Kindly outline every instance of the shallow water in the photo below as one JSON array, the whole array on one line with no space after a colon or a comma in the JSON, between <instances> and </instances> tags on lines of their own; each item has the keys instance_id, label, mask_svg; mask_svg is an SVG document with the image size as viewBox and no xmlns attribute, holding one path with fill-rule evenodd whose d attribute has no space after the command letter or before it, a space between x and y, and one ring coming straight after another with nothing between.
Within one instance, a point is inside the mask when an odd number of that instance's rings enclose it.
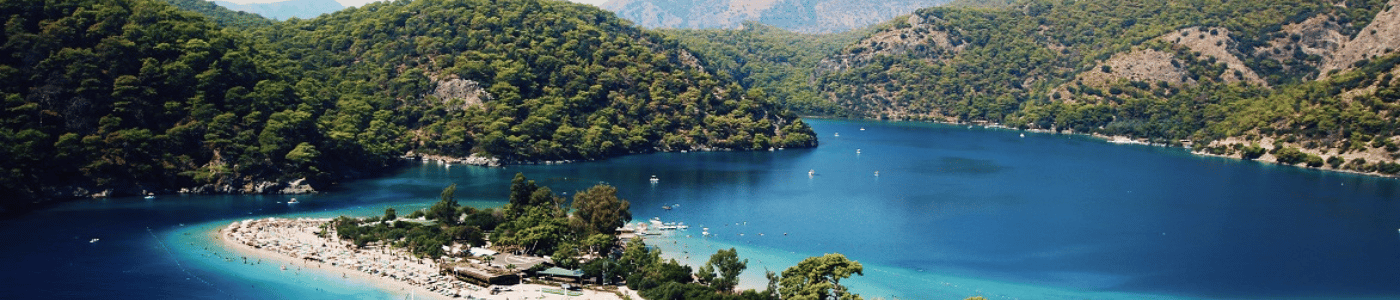
<instances>
[{"instance_id":1,"label":"shallow water","mask_svg":"<svg viewBox=\"0 0 1400 300\"><path fill-rule=\"evenodd\" d=\"M1400 215L1400 181L1190 155L1181 149L1111 144L1082 137L1041 134L929 124L811 120L823 143L819 148L763 152L662 153L567 165L488 168L420 164L384 178L346 183L330 193L298 197L303 203L288 206L283 196L164 196L150 201L137 198L82 201L0 222L0 239L9 240L0 249L8 270L0 273L0 295L19 298L179 298L256 299L303 298L366 299L403 298L391 291L315 271L282 272L269 265L248 265L218 257L229 252L212 247L206 231L242 218L380 214L391 205L401 213L430 205L444 186L456 182L459 200L474 206L501 206L512 175L519 171L556 191L572 193L603 181L617 186L639 221L654 217L691 224L691 230L651 240L676 258L701 262L717 249L735 247L750 261L743 285L761 287L763 269L779 271L806 257L837 251L865 264L865 276L845 281L857 292L871 297L941 299L983 295L996 299L1229 298L1400 297ZM700 238L700 227L708 227L713 237ZM646 181L653 173L661 182Z\"/></svg>"}]
</instances>

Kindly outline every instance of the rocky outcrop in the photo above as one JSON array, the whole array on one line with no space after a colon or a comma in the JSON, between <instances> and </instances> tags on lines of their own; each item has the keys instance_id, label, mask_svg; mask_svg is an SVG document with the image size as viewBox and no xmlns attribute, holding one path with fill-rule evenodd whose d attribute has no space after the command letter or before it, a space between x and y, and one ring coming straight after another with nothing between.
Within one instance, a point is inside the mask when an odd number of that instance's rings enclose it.
<instances>
[{"instance_id":1,"label":"rocky outcrop","mask_svg":"<svg viewBox=\"0 0 1400 300\"><path fill-rule=\"evenodd\" d=\"M1321 58L1330 57L1347 40L1347 36L1342 33L1344 27L1336 22L1336 16L1328 14L1319 14L1301 22L1283 25L1278 35L1265 46L1256 48L1253 55L1260 57L1264 57L1283 62L1295 61L1305 63L1315 68L1320 66ZM1291 68L1291 65L1285 64L1284 68Z\"/></svg>"},{"instance_id":2,"label":"rocky outcrop","mask_svg":"<svg viewBox=\"0 0 1400 300\"><path fill-rule=\"evenodd\" d=\"M1167 34L1159 39L1170 42L1176 45L1185 47L1204 56L1213 57L1219 62L1226 64L1227 71L1222 74L1220 80L1227 83L1232 82L1244 81L1261 86L1268 86L1268 84L1243 62L1231 49L1235 48L1237 42L1230 37L1230 32L1227 28L1215 27L1206 28L1198 27L1189 27ZM1235 76L1236 71L1243 76Z\"/></svg>"},{"instance_id":3,"label":"rocky outcrop","mask_svg":"<svg viewBox=\"0 0 1400 300\"><path fill-rule=\"evenodd\" d=\"M412 160L421 160L425 162L435 162L453 164L459 164L479 166L496 167L502 166L505 162L498 158L484 156L476 153L466 157L457 157L445 155L425 154L421 154L410 151L401 158Z\"/></svg>"},{"instance_id":4,"label":"rocky outcrop","mask_svg":"<svg viewBox=\"0 0 1400 300\"><path fill-rule=\"evenodd\" d=\"M943 21L934 16L923 17L918 14L913 14L905 18L894 19L896 25L894 29L877 32L842 51L844 54L834 55L820 61L816 72L818 77L829 72L839 72L847 69L858 68L864 65L875 57L881 55L910 55L928 60L937 60L956 55L966 47L965 41L955 36L938 24Z\"/></svg>"},{"instance_id":5,"label":"rocky outcrop","mask_svg":"<svg viewBox=\"0 0 1400 300\"><path fill-rule=\"evenodd\" d=\"M276 193L281 194L309 194L318 193L315 189L305 182L305 178L301 178L287 183L281 190Z\"/></svg>"},{"instance_id":6,"label":"rocky outcrop","mask_svg":"<svg viewBox=\"0 0 1400 300\"><path fill-rule=\"evenodd\" d=\"M225 182L185 188L180 189L178 192L182 194L313 194L318 192L303 178L285 182L279 181L253 180L232 180L236 182Z\"/></svg>"},{"instance_id":7,"label":"rocky outcrop","mask_svg":"<svg viewBox=\"0 0 1400 300\"><path fill-rule=\"evenodd\" d=\"M1378 13L1370 23L1354 36L1343 42L1336 52L1326 58L1319 69L1320 73L1319 78L1327 78L1329 72L1335 70L1343 70L1351 68L1356 62L1392 53L1397 49L1400 49L1400 9L1394 8L1400 4L1400 0L1391 0L1382 11Z\"/></svg>"},{"instance_id":8,"label":"rocky outcrop","mask_svg":"<svg viewBox=\"0 0 1400 300\"><path fill-rule=\"evenodd\" d=\"M448 110L464 110L473 106L481 106L485 101L489 101L493 99L489 93L482 88L480 84L474 81L453 78L453 79L438 81L435 90L431 95L437 98L446 106Z\"/></svg>"}]
</instances>

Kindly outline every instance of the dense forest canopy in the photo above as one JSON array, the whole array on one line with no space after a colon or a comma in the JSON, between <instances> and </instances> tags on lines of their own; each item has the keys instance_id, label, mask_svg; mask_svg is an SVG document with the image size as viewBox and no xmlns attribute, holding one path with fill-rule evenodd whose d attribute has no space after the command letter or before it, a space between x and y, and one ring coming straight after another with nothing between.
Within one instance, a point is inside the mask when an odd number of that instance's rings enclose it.
<instances>
[{"instance_id":1,"label":"dense forest canopy","mask_svg":"<svg viewBox=\"0 0 1400 300\"><path fill-rule=\"evenodd\" d=\"M558 1L453 1L423 0L372 4L309 20L290 20L254 34L260 38L324 80L316 95L338 95L343 105L358 105L373 110L393 109L411 147L419 151L459 155L481 152L513 159L592 159L628 153L701 149L756 149L814 146L810 131L796 117L773 104L771 98L710 74L675 41L638 29L598 8ZM463 104L426 95L457 79L479 83L491 101Z\"/></svg>"},{"instance_id":2,"label":"dense forest canopy","mask_svg":"<svg viewBox=\"0 0 1400 300\"><path fill-rule=\"evenodd\" d=\"M293 87L298 81L278 57L254 46L243 36L220 29L200 15L184 12L159 2L136 0L130 1L7 1L0 4L0 14L6 18L5 43L0 46L0 93L5 100L0 115L1 170L0 183L6 193L6 207L42 198L84 195L90 190L125 186L128 193L217 182L240 186L247 178L277 176L314 177L339 168L319 155L336 156L348 161L364 161L346 149L327 147L314 121L330 107L302 98Z\"/></svg>"},{"instance_id":3,"label":"dense forest canopy","mask_svg":"<svg viewBox=\"0 0 1400 300\"><path fill-rule=\"evenodd\" d=\"M380 2L314 19L276 22L194 2L171 1L185 8L212 15L214 20L152 0L20 1L0 3L7 24L0 50L0 95L5 99L0 128L0 186L12 196L3 205L10 208L42 199L170 191L272 193L298 179L314 185L370 174L389 165L406 152L493 157L510 162L569 159L592 159L654 151L754 149L815 146L811 129L760 91L750 91L709 71L675 41L636 28L597 8L558 1L435 0Z\"/></svg>"}]
</instances>

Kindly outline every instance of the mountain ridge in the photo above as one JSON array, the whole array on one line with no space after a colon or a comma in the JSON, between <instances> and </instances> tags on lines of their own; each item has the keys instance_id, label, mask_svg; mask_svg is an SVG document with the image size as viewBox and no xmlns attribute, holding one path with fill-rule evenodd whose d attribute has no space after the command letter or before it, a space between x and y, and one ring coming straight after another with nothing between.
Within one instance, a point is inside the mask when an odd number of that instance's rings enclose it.
<instances>
[{"instance_id":1,"label":"mountain ridge","mask_svg":"<svg viewBox=\"0 0 1400 300\"><path fill-rule=\"evenodd\" d=\"M752 1L730 0L611 0L599 6L639 25L650 28L695 29L733 29L742 27L745 21L754 21L801 33L829 33L842 32L882 22L899 15L909 13L917 9L944 4L946 0L910 0L867 2L843 0L774 0Z\"/></svg>"},{"instance_id":2,"label":"mountain ridge","mask_svg":"<svg viewBox=\"0 0 1400 300\"><path fill-rule=\"evenodd\" d=\"M291 18L297 18L308 19L343 9L346 7L334 0L286 0L277 2L240 4L226 1L213 1L218 5L228 8L235 11L240 11L257 14L273 20L285 20Z\"/></svg>"}]
</instances>

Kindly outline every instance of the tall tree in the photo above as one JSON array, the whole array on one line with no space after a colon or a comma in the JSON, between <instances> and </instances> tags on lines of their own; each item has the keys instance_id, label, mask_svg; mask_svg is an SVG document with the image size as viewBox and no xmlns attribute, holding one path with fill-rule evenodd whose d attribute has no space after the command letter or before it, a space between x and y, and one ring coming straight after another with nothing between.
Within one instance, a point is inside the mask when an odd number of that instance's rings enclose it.
<instances>
[{"instance_id":1,"label":"tall tree","mask_svg":"<svg viewBox=\"0 0 1400 300\"><path fill-rule=\"evenodd\" d=\"M746 269L748 260L744 258L741 262L734 247L727 250L720 250L709 258L706 264L699 269L697 273L701 280L709 283L712 288L719 292L726 293L732 293L738 282L738 276Z\"/></svg>"},{"instance_id":2,"label":"tall tree","mask_svg":"<svg viewBox=\"0 0 1400 300\"><path fill-rule=\"evenodd\" d=\"M616 188L606 184L598 184L584 191L575 194L572 207L576 209L574 213L575 220L581 222L581 226L586 234L613 234L616 228L621 227L632 219L629 208L631 203L616 196Z\"/></svg>"},{"instance_id":3,"label":"tall tree","mask_svg":"<svg viewBox=\"0 0 1400 300\"><path fill-rule=\"evenodd\" d=\"M458 222L457 212L459 204L455 199L455 189L456 185L452 184L446 188L441 192L441 200L430 207L426 218L436 220L441 224L449 226L456 225Z\"/></svg>"},{"instance_id":4,"label":"tall tree","mask_svg":"<svg viewBox=\"0 0 1400 300\"><path fill-rule=\"evenodd\" d=\"M527 178L521 173L517 173L512 180L507 211L508 217L518 216L527 209L525 208L530 206L532 196L539 188L534 181Z\"/></svg>"},{"instance_id":5,"label":"tall tree","mask_svg":"<svg viewBox=\"0 0 1400 300\"><path fill-rule=\"evenodd\" d=\"M838 253L830 253L820 257L812 257L805 259L798 264L783 271L779 292L783 300L825 300L832 296L842 300L857 300L862 299L859 295L850 293L845 286L840 285L840 280L855 275L863 275L863 267L859 262L853 261Z\"/></svg>"}]
</instances>

